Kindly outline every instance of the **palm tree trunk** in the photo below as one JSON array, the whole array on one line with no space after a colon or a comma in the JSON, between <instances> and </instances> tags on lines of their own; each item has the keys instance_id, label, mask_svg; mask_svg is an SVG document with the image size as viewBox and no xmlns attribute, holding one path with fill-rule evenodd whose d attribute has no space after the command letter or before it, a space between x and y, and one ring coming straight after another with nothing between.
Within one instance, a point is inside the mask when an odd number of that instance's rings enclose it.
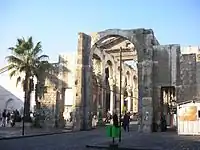
<instances>
[{"instance_id":1,"label":"palm tree trunk","mask_svg":"<svg viewBox=\"0 0 200 150\"><path fill-rule=\"evenodd\" d=\"M35 96L36 110L35 122L34 123L35 127L41 127L40 122L40 114L41 116L40 111L40 102L38 100L39 87L39 83L37 80L37 84L35 86Z\"/></svg>"},{"instance_id":2,"label":"palm tree trunk","mask_svg":"<svg viewBox=\"0 0 200 150\"><path fill-rule=\"evenodd\" d=\"M31 94L30 85L29 87L30 83L29 85L30 80L28 76L26 74L25 78L25 82L24 85L25 83L24 88L25 95L24 106L24 121L26 122L30 122L31 118L30 117L30 104Z\"/></svg>"},{"instance_id":3,"label":"palm tree trunk","mask_svg":"<svg viewBox=\"0 0 200 150\"><path fill-rule=\"evenodd\" d=\"M40 108L40 102L38 100L38 93L39 91L38 86L39 88L39 83L37 81L37 84L35 86L35 100L36 106L36 110L37 112Z\"/></svg>"}]
</instances>

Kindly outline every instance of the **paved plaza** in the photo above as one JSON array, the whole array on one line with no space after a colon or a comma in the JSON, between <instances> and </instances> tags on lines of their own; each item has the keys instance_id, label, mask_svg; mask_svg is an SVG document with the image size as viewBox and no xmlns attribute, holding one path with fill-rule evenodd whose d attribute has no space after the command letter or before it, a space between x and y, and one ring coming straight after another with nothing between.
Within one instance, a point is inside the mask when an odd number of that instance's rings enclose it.
<instances>
[{"instance_id":1,"label":"paved plaza","mask_svg":"<svg viewBox=\"0 0 200 150\"><path fill-rule=\"evenodd\" d=\"M40 129L32 128L25 128L25 136L41 135L47 134L58 133L70 132L72 130L66 129L48 129L38 128ZM6 138L17 137L22 136L22 128L18 128L14 127L13 128L9 127L0 127L0 139Z\"/></svg>"},{"instance_id":2,"label":"paved plaza","mask_svg":"<svg viewBox=\"0 0 200 150\"><path fill-rule=\"evenodd\" d=\"M0 140L0 150L45 150L43 149L50 150L87 150L85 149L91 150L97 148L86 148L86 145L94 146L99 147L107 147L113 140L107 137L106 136L106 132L104 127L103 127L89 131L71 132L59 134L50 135L46 136L37 136L25 138L14 139L4 140ZM119 147L127 148L132 149L165 150L192 150L196 150L200 149L200 136L179 136L174 132L169 132L161 133L161 132L149 134L139 133L136 130L136 125L132 125L130 133L122 133L122 141Z\"/></svg>"}]
</instances>

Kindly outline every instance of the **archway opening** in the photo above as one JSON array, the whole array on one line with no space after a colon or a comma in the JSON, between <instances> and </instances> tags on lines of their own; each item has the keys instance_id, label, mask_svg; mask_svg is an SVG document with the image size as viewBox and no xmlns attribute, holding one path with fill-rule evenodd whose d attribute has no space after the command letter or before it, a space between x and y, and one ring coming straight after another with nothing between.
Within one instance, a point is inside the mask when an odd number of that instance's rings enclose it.
<instances>
[{"instance_id":1,"label":"archway opening","mask_svg":"<svg viewBox=\"0 0 200 150\"><path fill-rule=\"evenodd\" d=\"M92 52L94 52L103 53L102 62L105 61L105 69L104 71L105 75L104 82L106 87L105 100L107 102L104 102L106 111L112 109L111 107L113 106L113 109L118 109L117 112L119 112L119 108L127 107L128 103L125 99L121 99L121 103L120 101L120 97L128 97L128 92L124 93L123 90L122 90L120 95L120 90L115 90L114 96L113 93L111 96L112 91L109 83L110 79L113 79L114 85L113 87L116 87L116 89L124 89L129 90L130 92L134 92L134 90L138 92L138 87L135 87L136 83L135 85L133 78L130 77L132 76L137 75L137 65L138 56L135 45L128 39L125 37L118 35L110 35L102 38L95 43L92 47ZM133 99L139 101L138 100L138 94L135 94L135 99L133 97L133 93L131 97L129 94L130 100L129 105L138 104L138 102L137 103L133 103ZM120 70L120 50L120 48L122 52L121 59L122 65ZM122 86L120 88L120 80L119 78L120 72L121 70L121 84ZM134 106L130 106L128 107L132 109L129 111L132 111ZM106 55L109 55L109 61L107 56L107 58L106 59ZM112 101L111 103L112 99L114 99L113 102ZM111 98L112 96L113 95L113 98ZM117 91L118 93L115 92Z\"/></svg>"},{"instance_id":2,"label":"archway opening","mask_svg":"<svg viewBox=\"0 0 200 150\"><path fill-rule=\"evenodd\" d=\"M14 110L14 99L10 98L6 101L5 108L6 110L10 111Z\"/></svg>"},{"instance_id":3,"label":"archway opening","mask_svg":"<svg viewBox=\"0 0 200 150\"><path fill-rule=\"evenodd\" d=\"M101 98L102 98L100 94L101 94L101 91L99 89L101 85L99 82L99 80L102 76L101 77L102 69L101 64L102 62L100 56L98 56L98 55L94 53L93 56L92 60L93 72L92 76L93 84L92 102L92 106L90 107L92 107L91 112L93 115L97 115L98 113L98 109L101 109L102 106L101 102Z\"/></svg>"}]
</instances>

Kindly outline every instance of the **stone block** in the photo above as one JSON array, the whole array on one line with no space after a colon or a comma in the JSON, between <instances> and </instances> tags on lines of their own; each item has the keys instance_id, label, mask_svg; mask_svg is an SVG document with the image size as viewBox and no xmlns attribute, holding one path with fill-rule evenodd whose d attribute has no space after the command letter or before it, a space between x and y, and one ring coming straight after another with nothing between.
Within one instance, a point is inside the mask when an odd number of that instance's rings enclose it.
<instances>
[{"instance_id":1,"label":"stone block","mask_svg":"<svg viewBox=\"0 0 200 150\"><path fill-rule=\"evenodd\" d=\"M152 97L143 97L142 100L142 104L143 108L145 106L152 106Z\"/></svg>"}]
</instances>

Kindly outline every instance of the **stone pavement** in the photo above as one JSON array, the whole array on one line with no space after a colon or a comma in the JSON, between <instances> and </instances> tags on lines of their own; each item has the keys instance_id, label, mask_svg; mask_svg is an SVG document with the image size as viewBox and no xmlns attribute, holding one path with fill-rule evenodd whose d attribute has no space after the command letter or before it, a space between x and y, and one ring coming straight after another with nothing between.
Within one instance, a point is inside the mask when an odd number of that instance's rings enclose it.
<instances>
[{"instance_id":1,"label":"stone pavement","mask_svg":"<svg viewBox=\"0 0 200 150\"><path fill-rule=\"evenodd\" d=\"M72 130L64 129L54 129L56 128L52 129L51 127L51 129L35 128L25 128L25 136L43 135L46 134L53 134L66 132L70 132ZM11 138L11 137L14 138L22 136L22 128L16 127L0 127L0 139Z\"/></svg>"},{"instance_id":2,"label":"stone pavement","mask_svg":"<svg viewBox=\"0 0 200 150\"><path fill-rule=\"evenodd\" d=\"M69 124L65 129L60 129L52 128L48 129L42 128L31 128L29 127L25 128L25 135L28 136L41 135L46 134L44 135L49 134L63 133L71 131L71 128L69 128ZM22 127L0 127L0 139L11 138L11 137L14 138L21 136L22 136ZM135 125L138 123L136 122L131 122L131 125ZM137 129L136 125L135 128L132 130L136 130ZM101 128L103 127L99 127L97 128ZM133 126L132 127L133 129Z\"/></svg>"},{"instance_id":3,"label":"stone pavement","mask_svg":"<svg viewBox=\"0 0 200 150\"><path fill-rule=\"evenodd\" d=\"M0 150L87 150L86 146L84 145L88 144L108 141L108 138L104 135L106 134L105 129L106 128L99 128L90 131L70 132L61 134L57 134L45 136L36 136L28 138L21 138L6 140L0 140Z\"/></svg>"},{"instance_id":4,"label":"stone pavement","mask_svg":"<svg viewBox=\"0 0 200 150\"><path fill-rule=\"evenodd\" d=\"M122 141L119 145L119 148L127 149L131 150L132 149L154 150L199 150L200 148L200 136L179 136L174 132L160 132L148 134L135 132L136 131L133 131L129 133L123 133L122 136ZM94 145L90 145L92 149L93 148L95 147L98 148L104 148L108 147L109 144L112 143L111 140L110 141L99 143Z\"/></svg>"},{"instance_id":5,"label":"stone pavement","mask_svg":"<svg viewBox=\"0 0 200 150\"><path fill-rule=\"evenodd\" d=\"M57 134L45 136L36 136L27 138L19 139L21 138L6 140L0 140L0 150L45 150L43 149L50 150L88 150L92 149L94 150L97 148L86 148L86 145L99 146L103 147L104 149L112 142L111 138L106 137L106 132L104 127L103 127L89 131L71 132L61 134ZM131 128L131 132L127 133L122 132L122 141L120 147L132 149L142 149L140 148L151 150L151 149L156 150L189 150L196 150L200 149L200 136L179 136L174 132L161 132L149 134L140 133L136 132L137 126L132 124Z\"/></svg>"}]
</instances>

